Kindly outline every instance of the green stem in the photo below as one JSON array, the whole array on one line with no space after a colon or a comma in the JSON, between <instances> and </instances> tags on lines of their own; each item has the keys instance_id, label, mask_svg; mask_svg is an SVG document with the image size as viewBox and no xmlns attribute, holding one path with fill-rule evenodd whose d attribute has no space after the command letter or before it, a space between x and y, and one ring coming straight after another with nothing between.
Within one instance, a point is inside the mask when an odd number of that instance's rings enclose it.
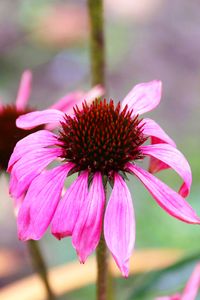
<instances>
[{"instance_id":1,"label":"green stem","mask_svg":"<svg viewBox=\"0 0 200 300\"><path fill-rule=\"evenodd\" d=\"M114 300L113 281L112 275L109 269L109 265L108 260L109 259L108 255L108 251L105 240L103 232L102 233L99 244L97 248L96 254L97 260L97 300ZM104 175L103 180L104 187L105 193L106 196L107 194L107 179Z\"/></svg>"},{"instance_id":2,"label":"green stem","mask_svg":"<svg viewBox=\"0 0 200 300\"><path fill-rule=\"evenodd\" d=\"M91 67L92 85L101 84L104 86L105 82L105 45L104 41L103 12L103 0L88 0L88 5L90 24L91 31L90 42L91 65Z\"/></svg>"},{"instance_id":3,"label":"green stem","mask_svg":"<svg viewBox=\"0 0 200 300\"><path fill-rule=\"evenodd\" d=\"M100 84L105 87L105 53L104 30L103 5L103 0L88 0L88 8L90 23L91 32L90 37L90 49L91 71L92 85ZM113 300L112 277L108 269L108 254L107 248L104 237L103 232L97 249L97 300ZM106 182L104 182L105 192L106 194Z\"/></svg>"},{"instance_id":4,"label":"green stem","mask_svg":"<svg viewBox=\"0 0 200 300\"><path fill-rule=\"evenodd\" d=\"M108 261L107 248L105 242L105 240L103 234L102 235L99 244L97 248L97 300L108 300L108 276Z\"/></svg>"},{"instance_id":5,"label":"green stem","mask_svg":"<svg viewBox=\"0 0 200 300\"><path fill-rule=\"evenodd\" d=\"M30 254L32 261L33 266L40 277L43 283L46 290L47 298L49 300L55 300L55 297L51 289L48 278L47 269L47 268L40 250L38 242L33 240L31 240L27 242L27 244Z\"/></svg>"}]
</instances>

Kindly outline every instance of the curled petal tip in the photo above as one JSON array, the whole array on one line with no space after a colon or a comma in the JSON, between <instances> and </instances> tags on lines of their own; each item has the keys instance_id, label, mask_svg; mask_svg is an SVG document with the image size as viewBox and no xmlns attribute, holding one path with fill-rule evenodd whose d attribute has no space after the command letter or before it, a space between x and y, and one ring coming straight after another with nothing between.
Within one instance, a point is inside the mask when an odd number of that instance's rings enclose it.
<instances>
[{"instance_id":1,"label":"curled petal tip","mask_svg":"<svg viewBox=\"0 0 200 300\"><path fill-rule=\"evenodd\" d=\"M77 254L80 264L85 264L85 262L87 258L83 256L79 253L77 251Z\"/></svg>"},{"instance_id":2,"label":"curled petal tip","mask_svg":"<svg viewBox=\"0 0 200 300\"><path fill-rule=\"evenodd\" d=\"M128 278L129 274L129 270L126 266L122 266L120 269L123 277L126 278Z\"/></svg>"},{"instance_id":3,"label":"curled petal tip","mask_svg":"<svg viewBox=\"0 0 200 300\"><path fill-rule=\"evenodd\" d=\"M52 234L56 239L61 240L63 237L61 234L57 233L51 232Z\"/></svg>"}]
</instances>

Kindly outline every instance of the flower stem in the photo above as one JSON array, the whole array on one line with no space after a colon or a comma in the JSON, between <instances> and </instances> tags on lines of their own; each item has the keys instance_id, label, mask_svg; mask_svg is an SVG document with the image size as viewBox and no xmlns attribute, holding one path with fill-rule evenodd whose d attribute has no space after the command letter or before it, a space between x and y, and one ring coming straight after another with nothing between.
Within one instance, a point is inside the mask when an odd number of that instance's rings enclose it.
<instances>
[{"instance_id":1,"label":"flower stem","mask_svg":"<svg viewBox=\"0 0 200 300\"><path fill-rule=\"evenodd\" d=\"M96 254L97 260L97 300L114 300L113 281L112 275L109 269L109 265L108 260L109 259L108 255L108 251L105 240L103 232L102 232L99 244L97 248ZM103 179L103 183L106 197L107 195L107 179L104 175Z\"/></svg>"},{"instance_id":2,"label":"flower stem","mask_svg":"<svg viewBox=\"0 0 200 300\"><path fill-rule=\"evenodd\" d=\"M91 32L90 37L90 49L91 71L92 85L100 84L105 87L105 53L104 30L103 5L103 0L88 0L88 8ZM113 300L112 285L112 277L108 269L108 253L103 233L102 232L101 238L99 244L97 248L97 300ZM106 194L106 182L104 182L105 192Z\"/></svg>"},{"instance_id":3,"label":"flower stem","mask_svg":"<svg viewBox=\"0 0 200 300\"><path fill-rule=\"evenodd\" d=\"M107 249L105 241L103 234L102 235L99 244L97 248L97 300L108 300L107 293L108 295L108 285L107 287L108 281L108 264Z\"/></svg>"},{"instance_id":4,"label":"flower stem","mask_svg":"<svg viewBox=\"0 0 200 300\"><path fill-rule=\"evenodd\" d=\"M91 69L92 85L101 84L104 86L105 82L105 48L104 37L103 16L103 0L88 0L88 7L90 23L91 32L90 41L90 45L91 65Z\"/></svg>"},{"instance_id":5,"label":"flower stem","mask_svg":"<svg viewBox=\"0 0 200 300\"><path fill-rule=\"evenodd\" d=\"M47 268L42 255L37 241L31 240L27 242L27 244L32 261L33 266L39 275L43 283L46 290L48 300L55 300L55 297L51 289L48 278L47 269Z\"/></svg>"}]
</instances>

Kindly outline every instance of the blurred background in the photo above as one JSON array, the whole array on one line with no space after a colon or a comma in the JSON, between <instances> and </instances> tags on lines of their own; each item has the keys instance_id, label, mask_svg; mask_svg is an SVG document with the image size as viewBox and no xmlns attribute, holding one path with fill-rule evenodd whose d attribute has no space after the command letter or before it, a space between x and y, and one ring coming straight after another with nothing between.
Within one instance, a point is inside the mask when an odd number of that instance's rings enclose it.
<instances>
[{"instance_id":1,"label":"blurred background","mask_svg":"<svg viewBox=\"0 0 200 300\"><path fill-rule=\"evenodd\" d=\"M163 81L163 95L159 107L147 115L157 121L176 142L177 146L190 162L193 174L193 186L188 200L200 216L200 159L199 155L200 143L199 135L200 127L200 2L183 0L142 0L138 1L124 0L105 0L105 25L107 62L106 66L107 86L107 97L119 102L136 83L158 79ZM51 0L0 0L0 99L5 104L14 103L21 74L27 68L33 70L33 87L29 106L35 108L44 109L68 92L81 88L86 90L90 88L89 37L89 29L86 0L67 1ZM114 279L117 300L144 299L151 299L162 294L169 294L182 289L195 264L200 258L200 227L183 223L170 217L158 206L140 183L134 177L128 184L133 196L137 225L136 249L179 249L187 258L166 270L155 270L132 275L127 279ZM12 203L7 192L7 176L0 174L0 189L1 193L0 212L0 288L10 287L16 281L32 274L32 268L25 243L17 241L16 224ZM48 233L40 242L48 267L55 267L77 260L69 238L59 242ZM65 294L59 299L95 299L95 288L93 283ZM157 175L177 191L180 185L180 181L177 175L168 170ZM148 258L141 256L141 263L148 262ZM159 254L155 260L159 262Z\"/></svg>"}]
</instances>

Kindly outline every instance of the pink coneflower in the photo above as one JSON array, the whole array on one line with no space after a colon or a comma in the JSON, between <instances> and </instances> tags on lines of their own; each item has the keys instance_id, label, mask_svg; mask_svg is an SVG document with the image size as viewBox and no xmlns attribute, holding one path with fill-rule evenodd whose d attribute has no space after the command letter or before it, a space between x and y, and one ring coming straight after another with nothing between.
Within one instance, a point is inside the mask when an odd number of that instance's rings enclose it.
<instances>
[{"instance_id":1,"label":"pink coneflower","mask_svg":"<svg viewBox=\"0 0 200 300\"><path fill-rule=\"evenodd\" d=\"M200 263L198 263L195 268L186 285L182 293L183 294L176 294L169 296L165 296L156 298L155 300L195 300L197 296L199 288L200 288Z\"/></svg>"},{"instance_id":2,"label":"pink coneflower","mask_svg":"<svg viewBox=\"0 0 200 300\"><path fill-rule=\"evenodd\" d=\"M8 164L9 159L17 142L29 134L34 132L39 129L43 128L43 126L27 131L16 127L16 120L19 116L27 113L33 110L27 106L27 104L30 94L31 83L31 79L32 75L31 75L30 71L25 71L22 76L20 85L17 97L15 104L11 105L4 105L0 102L0 170L6 171Z\"/></svg>"},{"instance_id":3,"label":"pink coneflower","mask_svg":"<svg viewBox=\"0 0 200 300\"><path fill-rule=\"evenodd\" d=\"M15 104L4 105L0 102L0 170L6 171L8 164L9 159L17 142L29 134L45 128L44 126L39 126L35 128L28 130L21 129L16 126L16 119L20 116L27 113L36 110L28 106L28 103L31 91L32 73L27 69L22 75L17 97ZM71 92L51 106L51 109L57 109L69 113L73 112L73 107L75 104L77 105L81 102L83 98L90 101L102 95L104 91L102 87L97 86L87 93L80 91Z\"/></svg>"},{"instance_id":4,"label":"pink coneflower","mask_svg":"<svg viewBox=\"0 0 200 300\"><path fill-rule=\"evenodd\" d=\"M18 236L22 240L34 239L38 241L43 235L51 222L51 232L58 239L72 235L72 241L81 262L85 261L98 245L104 222L104 234L107 245L123 275L128 277L129 261L133 248L135 237L135 219L131 195L126 184L126 172L135 175L145 186L159 205L172 216L188 223L200 223L200 219L192 208L183 198L189 194L192 179L189 164L183 155L176 148L174 143L155 121L148 119L139 119L139 115L153 109L159 104L161 95L161 81L153 81L136 85L125 98L122 102L115 106L113 101L95 101L91 104L83 103L82 108L75 107L73 116L69 116L59 111L51 110L30 113L17 119L17 125L22 128L32 128L43 124L60 122L57 134L42 130L30 135L18 142L9 162L8 170L11 174L10 192L13 197L18 197L26 191L27 193L18 215ZM157 178L135 163L146 156L155 158L151 170L162 169L168 167L172 168L183 178L183 183L178 193L173 190ZM67 190L63 197L61 195L66 177L76 172L78 176ZM105 191L107 182L111 185L112 191L107 204ZM46 171L46 167L59 157L60 159L58 165ZM153 144L147 145L143 143L151 137Z\"/></svg>"}]
</instances>

